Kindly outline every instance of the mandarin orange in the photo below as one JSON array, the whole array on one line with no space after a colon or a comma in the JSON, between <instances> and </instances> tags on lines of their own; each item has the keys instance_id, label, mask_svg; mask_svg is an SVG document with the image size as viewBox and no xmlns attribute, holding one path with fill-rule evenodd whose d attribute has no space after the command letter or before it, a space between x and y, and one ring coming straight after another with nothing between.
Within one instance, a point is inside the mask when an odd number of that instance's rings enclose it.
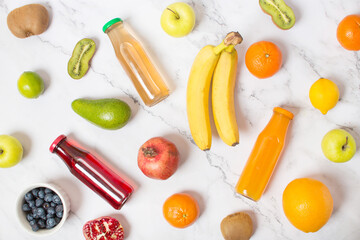
<instances>
[{"instance_id":1,"label":"mandarin orange","mask_svg":"<svg viewBox=\"0 0 360 240\"><path fill-rule=\"evenodd\" d=\"M266 41L261 41L256 43L255 43L249 47L246 53L245 58L245 63L248 69L255 77L260 78L267 78L273 76L277 72L278 72L281 67L282 63L282 54L280 50L274 43Z\"/></svg>"},{"instance_id":2,"label":"mandarin orange","mask_svg":"<svg viewBox=\"0 0 360 240\"><path fill-rule=\"evenodd\" d=\"M166 220L173 226L179 228L184 228L189 226L194 223L199 216L199 207L197 202L191 195L184 193L178 193L169 197L165 202L163 206L163 214Z\"/></svg>"},{"instance_id":3,"label":"mandarin orange","mask_svg":"<svg viewBox=\"0 0 360 240\"><path fill-rule=\"evenodd\" d=\"M347 15L339 24L337 30L337 38L339 42L345 49L353 51L359 51L360 49L360 15Z\"/></svg>"}]
</instances>

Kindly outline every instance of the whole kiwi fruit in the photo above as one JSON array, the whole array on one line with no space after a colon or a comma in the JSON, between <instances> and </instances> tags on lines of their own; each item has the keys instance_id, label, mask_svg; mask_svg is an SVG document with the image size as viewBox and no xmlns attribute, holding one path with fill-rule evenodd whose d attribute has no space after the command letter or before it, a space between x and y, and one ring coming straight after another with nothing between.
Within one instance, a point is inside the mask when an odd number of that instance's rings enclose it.
<instances>
[{"instance_id":1,"label":"whole kiwi fruit","mask_svg":"<svg viewBox=\"0 0 360 240\"><path fill-rule=\"evenodd\" d=\"M49 22L49 15L47 9L43 5L37 4L29 4L15 9L8 14L7 20L7 24L9 29L16 37L21 38L25 38L29 37L33 35L38 35L42 33L47 29Z\"/></svg>"},{"instance_id":2,"label":"whole kiwi fruit","mask_svg":"<svg viewBox=\"0 0 360 240\"><path fill-rule=\"evenodd\" d=\"M223 219L220 225L221 231L223 236L225 240L249 240L252 235L253 231L253 225L252 221L250 217L247 213L243 212L238 212L233 214L229 215Z\"/></svg>"}]
</instances>

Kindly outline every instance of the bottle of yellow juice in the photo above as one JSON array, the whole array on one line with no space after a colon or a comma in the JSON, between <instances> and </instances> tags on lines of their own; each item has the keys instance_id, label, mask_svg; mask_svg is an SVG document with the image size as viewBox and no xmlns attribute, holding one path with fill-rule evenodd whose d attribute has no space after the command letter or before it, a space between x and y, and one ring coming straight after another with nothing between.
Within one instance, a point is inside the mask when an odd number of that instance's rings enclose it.
<instances>
[{"instance_id":1,"label":"bottle of yellow juice","mask_svg":"<svg viewBox=\"0 0 360 240\"><path fill-rule=\"evenodd\" d=\"M141 43L131 35L124 25L123 21L119 18L115 18L106 23L103 27L103 31L107 34L111 41L118 59L127 74L133 83L139 95L147 106L152 106L163 100L169 95L169 91L161 75L151 59L144 49Z\"/></svg>"}]
</instances>

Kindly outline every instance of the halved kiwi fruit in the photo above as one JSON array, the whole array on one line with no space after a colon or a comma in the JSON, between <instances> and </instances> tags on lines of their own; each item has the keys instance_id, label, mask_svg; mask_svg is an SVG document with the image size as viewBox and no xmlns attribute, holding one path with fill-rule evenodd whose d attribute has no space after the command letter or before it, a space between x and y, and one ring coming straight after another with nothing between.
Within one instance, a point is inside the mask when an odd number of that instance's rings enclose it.
<instances>
[{"instance_id":1,"label":"halved kiwi fruit","mask_svg":"<svg viewBox=\"0 0 360 240\"><path fill-rule=\"evenodd\" d=\"M81 79L87 72L89 68L89 63L95 52L96 45L94 41L91 39L86 38L81 40L76 44L71 57L68 63L68 74L74 79Z\"/></svg>"},{"instance_id":2,"label":"halved kiwi fruit","mask_svg":"<svg viewBox=\"0 0 360 240\"><path fill-rule=\"evenodd\" d=\"M296 20L295 15L293 11L284 1L285 0L259 0L259 3L263 11L271 16L274 23L280 28L285 30L290 29L294 25Z\"/></svg>"}]
</instances>

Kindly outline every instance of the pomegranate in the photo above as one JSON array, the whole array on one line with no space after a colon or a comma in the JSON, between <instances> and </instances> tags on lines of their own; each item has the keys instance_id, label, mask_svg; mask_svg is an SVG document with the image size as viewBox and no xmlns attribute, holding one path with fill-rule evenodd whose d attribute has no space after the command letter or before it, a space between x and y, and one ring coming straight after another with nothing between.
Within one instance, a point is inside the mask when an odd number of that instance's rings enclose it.
<instances>
[{"instance_id":1,"label":"pomegranate","mask_svg":"<svg viewBox=\"0 0 360 240\"><path fill-rule=\"evenodd\" d=\"M162 137L154 137L145 142L140 148L138 154L138 165L140 169L147 177L157 179L163 180L167 179L174 174L178 167L179 157L179 153L176 147L173 143Z\"/></svg>"},{"instance_id":2,"label":"pomegranate","mask_svg":"<svg viewBox=\"0 0 360 240\"><path fill-rule=\"evenodd\" d=\"M85 237L86 240L123 240L124 238L124 233L123 228L118 220L114 218L106 216L104 216L87 222L84 226L83 229L83 233Z\"/></svg>"}]
</instances>

